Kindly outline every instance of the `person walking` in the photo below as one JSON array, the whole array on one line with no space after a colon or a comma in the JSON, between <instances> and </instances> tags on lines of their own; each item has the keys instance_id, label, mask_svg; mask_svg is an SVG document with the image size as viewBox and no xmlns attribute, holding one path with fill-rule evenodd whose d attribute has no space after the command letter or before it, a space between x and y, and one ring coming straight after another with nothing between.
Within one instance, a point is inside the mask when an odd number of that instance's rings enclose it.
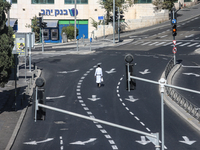
<instances>
[{"instance_id":1,"label":"person walking","mask_svg":"<svg viewBox=\"0 0 200 150\"><path fill-rule=\"evenodd\" d=\"M102 83L103 77L102 68L100 66L99 64L95 71L96 82L98 87L102 86L101 85L101 81Z\"/></svg>"}]
</instances>

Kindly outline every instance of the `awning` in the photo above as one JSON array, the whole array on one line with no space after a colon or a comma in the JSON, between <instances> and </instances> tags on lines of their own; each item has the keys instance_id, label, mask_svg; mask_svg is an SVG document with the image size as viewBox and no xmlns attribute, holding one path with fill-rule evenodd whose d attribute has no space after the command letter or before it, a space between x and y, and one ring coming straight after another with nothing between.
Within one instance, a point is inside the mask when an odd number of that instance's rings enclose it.
<instances>
[{"instance_id":1,"label":"awning","mask_svg":"<svg viewBox=\"0 0 200 150\"><path fill-rule=\"evenodd\" d=\"M10 26L13 27L14 26L16 21L18 20L14 18L10 18ZM7 19L6 25L8 26L8 21Z\"/></svg>"},{"instance_id":2,"label":"awning","mask_svg":"<svg viewBox=\"0 0 200 150\"><path fill-rule=\"evenodd\" d=\"M58 25L58 20L44 20L42 21L47 23L47 27L50 27L48 28L53 27L57 27Z\"/></svg>"}]
</instances>

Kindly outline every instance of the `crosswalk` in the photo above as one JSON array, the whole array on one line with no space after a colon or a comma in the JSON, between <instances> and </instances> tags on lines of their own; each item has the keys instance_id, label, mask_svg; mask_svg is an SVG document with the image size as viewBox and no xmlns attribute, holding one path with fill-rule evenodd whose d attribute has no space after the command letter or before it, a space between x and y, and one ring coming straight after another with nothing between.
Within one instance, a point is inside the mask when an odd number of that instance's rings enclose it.
<instances>
[{"instance_id":1,"label":"crosswalk","mask_svg":"<svg viewBox=\"0 0 200 150\"><path fill-rule=\"evenodd\" d=\"M158 42L154 41L136 41L129 44L137 45L146 46L151 46L149 47L154 46L171 46L169 45L173 46L173 45L172 41L156 41ZM180 41L182 42L178 42L177 41L176 46L184 47L182 46L191 47L198 47L196 48L200 47L200 43L194 42L186 42Z\"/></svg>"}]
</instances>

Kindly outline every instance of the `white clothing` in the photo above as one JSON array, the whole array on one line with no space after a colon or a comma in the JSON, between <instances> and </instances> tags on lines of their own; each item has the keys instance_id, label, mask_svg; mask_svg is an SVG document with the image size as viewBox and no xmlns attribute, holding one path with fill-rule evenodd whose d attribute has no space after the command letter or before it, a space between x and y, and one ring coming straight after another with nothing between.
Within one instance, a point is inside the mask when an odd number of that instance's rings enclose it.
<instances>
[{"instance_id":1,"label":"white clothing","mask_svg":"<svg viewBox=\"0 0 200 150\"><path fill-rule=\"evenodd\" d=\"M102 70L99 66L97 69L96 67L95 73L96 79L96 83L101 83L101 79L103 75Z\"/></svg>"}]
</instances>

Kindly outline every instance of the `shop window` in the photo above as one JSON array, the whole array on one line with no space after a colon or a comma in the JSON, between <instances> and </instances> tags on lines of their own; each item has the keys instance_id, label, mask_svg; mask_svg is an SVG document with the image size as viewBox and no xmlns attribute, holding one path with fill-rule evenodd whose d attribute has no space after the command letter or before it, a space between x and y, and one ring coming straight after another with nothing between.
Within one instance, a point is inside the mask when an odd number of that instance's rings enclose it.
<instances>
[{"instance_id":1,"label":"shop window","mask_svg":"<svg viewBox=\"0 0 200 150\"><path fill-rule=\"evenodd\" d=\"M54 4L54 0L32 0L32 4Z\"/></svg>"},{"instance_id":2,"label":"shop window","mask_svg":"<svg viewBox=\"0 0 200 150\"><path fill-rule=\"evenodd\" d=\"M141 3L152 3L152 0L134 0L135 5L136 4Z\"/></svg>"},{"instance_id":3,"label":"shop window","mask_svg":"<svg viewBox=\"0 0 200 150\"><path fill-rule=\"evenodd\" d=\"M76 0L76 3L79 4L88 4L88 0ZM75 0L65 0L65 4L74 4L75 2Z\"/></svg>"}]
</instances>

